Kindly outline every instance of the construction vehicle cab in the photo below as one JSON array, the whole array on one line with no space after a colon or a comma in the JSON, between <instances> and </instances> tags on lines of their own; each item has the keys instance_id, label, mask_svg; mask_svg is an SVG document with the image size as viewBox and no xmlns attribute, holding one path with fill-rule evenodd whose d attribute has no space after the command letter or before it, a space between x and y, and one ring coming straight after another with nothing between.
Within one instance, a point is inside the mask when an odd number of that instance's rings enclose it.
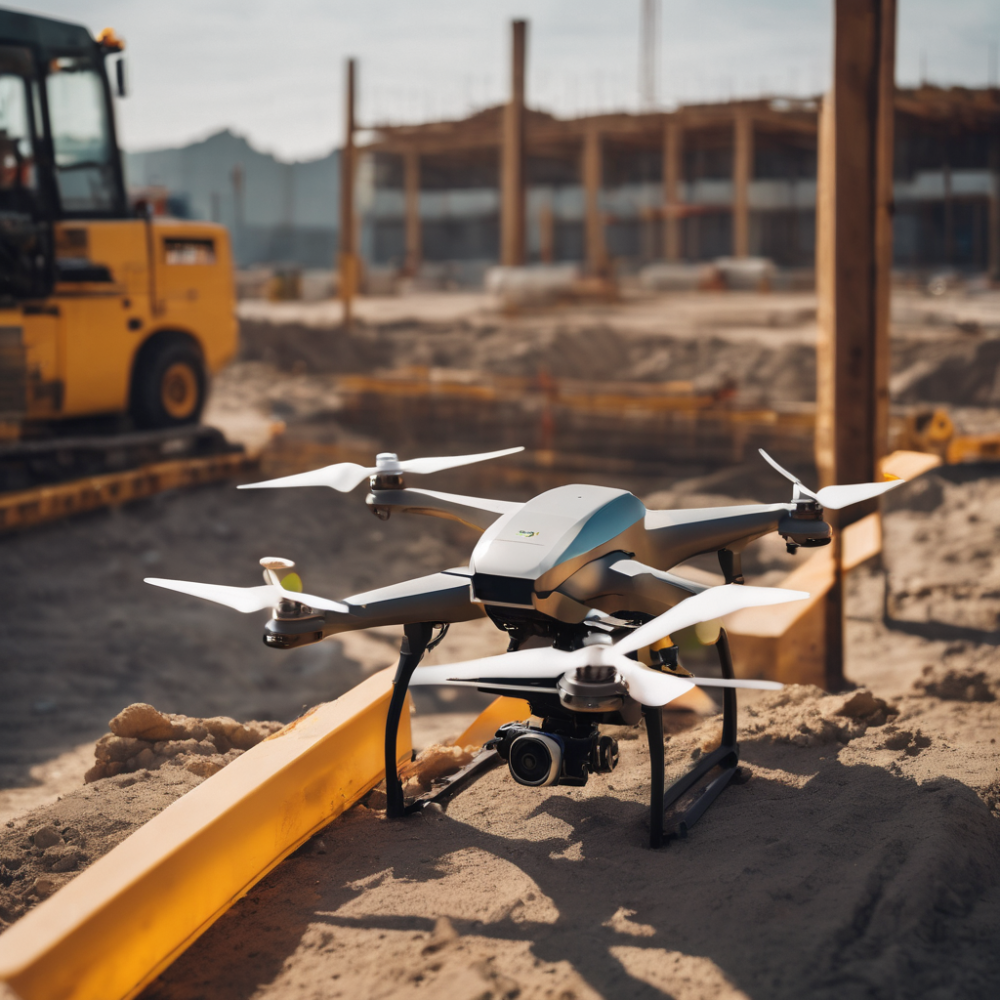
<instances>
[{"instance_id":1,"label":"construction vehicle cab","mask_svg":"<svg viewBox=\"0 0 1000 1000\"><path fill-rule=\"evenodd\" d=\"M73 418L128 414L138 427L167 427L197 421L204 403L208 378L234 354L237 337L231 255L228 233L222 225L154 217L144 206L135 211L127 201L106 61L124 48L109 29L95 41L84 27L27 14L0 9L0 419L8 434ZM124 82L120 59L116 69L120 92Z\"/></svg>"}]
</instances>

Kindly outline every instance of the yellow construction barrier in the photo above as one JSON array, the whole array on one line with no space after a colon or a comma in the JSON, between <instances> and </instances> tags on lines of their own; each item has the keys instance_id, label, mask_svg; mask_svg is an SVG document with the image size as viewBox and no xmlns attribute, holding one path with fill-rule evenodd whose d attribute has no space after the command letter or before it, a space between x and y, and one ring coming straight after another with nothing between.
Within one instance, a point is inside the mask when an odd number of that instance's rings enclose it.
<instances>
[{"instance_id":1,"label":"yellow construction barrier","mask_svg":"<svg viewBox=\"0 0 1000 1000\"><path fill-rule=\"evenodd\" d=\"M376 674L335 701L321 705L249 751L179 799L0 936L0 996L32 1000L111 1000L133 997L269 871L316 832L368 793L383 777L383 739L394 667ZM410 711L403 711L397 743L402 761L411 758Z\"/></svg>"},{"instance_id":2,"label":"yellow construction barrier","mask_svg":"<svg viewBox=\"0 0 1000 1000\"><path fill-rule=\"evenodd\" d=\"M148 497L158 492L211 482L237 475L256 466L256 461L240 452L215 456L173 460L144 465L136 469L112 473L0 495L0 531L22 528L92 510Z\"/></svg>"}]
</instances>

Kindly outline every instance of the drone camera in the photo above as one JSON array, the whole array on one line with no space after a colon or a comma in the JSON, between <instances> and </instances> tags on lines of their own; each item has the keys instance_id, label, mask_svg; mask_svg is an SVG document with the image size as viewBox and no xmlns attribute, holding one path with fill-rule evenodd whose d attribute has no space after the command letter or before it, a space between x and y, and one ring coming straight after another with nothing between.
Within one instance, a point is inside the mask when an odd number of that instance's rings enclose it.
<instances>
[{"instance_id":1,"label":"drone camera","mask_svg":"<svg viewBox=\"0 0 1000 1000\"><path fill-rule=\"evenodd\" d=\"M501 727L486 747L496 749L501 759L506 760L512 777L520 784L535 787L542 787L556 784L578 786L586 785L590 773L608 773L617 766L619 754L617 741L607 736L600 736L596 726L582 736L545 731L520 723L510 723Z\"/></svg>"}]
</instances>

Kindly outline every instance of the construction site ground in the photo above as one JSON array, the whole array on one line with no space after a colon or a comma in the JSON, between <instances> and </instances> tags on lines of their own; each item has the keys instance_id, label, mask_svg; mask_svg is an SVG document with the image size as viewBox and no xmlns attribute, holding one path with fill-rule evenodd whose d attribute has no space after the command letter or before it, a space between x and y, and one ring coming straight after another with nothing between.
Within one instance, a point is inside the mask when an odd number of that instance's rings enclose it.
<instances>
[{"instance_id":1,"label":"construction site ground","mask_svg":"<svg viewBox=\"0 0 1000 1000\"><path fill-rule=\"evenodd\" d=\"M972 464L942 469L895 493L886 508L884 556L850 575L847 676L900 710L881 725L835 714L844 699L801 688L742 702L740 739L747 780L726 791L687 840L653 853L643 845L648 761L641 732L622 733L622 765L583 788L525 789L497 769L459 796L446 812L387 824L373 808L356 807L270 875L146 990L145 997L605 997L992 996L1000 987L1000 796L998 616L1000 612L1000 467ZM262 554L295 558L309 590L337 597L465 562L475 536L459 524L399 517L379 523L357 497L321 490L240 492L226 484L167 494L5 537L5 688L0 765L0 917L7 923L74 874L72 870L16 879L36 863L25 839L47 825L74 841L83 868L201 777L172 766L81 784L107 720L132 701L190 715L286 721L394 661L399 629L352 634L283 654L260 643L262 620L143 586L143 575L252 585ZM810 397L814 310L807 296L686 297L639 338L660 337L663 359L622 366L619 346L631 337L627 304L597 320L592 311L504 318L478 301L440 320L400 315L422 307L391 299L371 306L400 312L316 347L323 364L272 353L288 331L272 319L302 322L304 305L245 306L247 356L219 379L210 415L233 436L267 436L275 419L287 423L286 440L358 441L336 423L336 354L358 340L375 353L346 364L356 372L418 364L487 369L508 364L537 371L539 354L600 376L718 379L727 342L738 346L725 363L739 390ZM998 307L982 297L945 302L911 296L898 303L894 368L921 402L960 402L983 427L996 426ZM656 507L784 500L785 484L759 462L725 468L672 469L617 479ZM474 692L417 692L416 746L452 738L489 699ZM719 718L672 712L667 767L677 773L718 738ZM456 627L433 656L441 663L503 650L505 637L482 621ZM484 468L434 477L433 488L525 498L534 492L528 480L506 480ZM765 308L800 320L749 323L755 334L727 339L726 326L681 328L680 314L728 311L745 316ZM778 540L758 541L745 563L749 583L776 584L794 563ZM595 339L590 322L606 326L606 347L581 360ZM282 463L280 437L264 459ZM699 559L690 571L710 574L713 562ZM568 475L555 464L543 485ZM592 481L611 482L596 460ZM908 327L905 309L924 313Z\"/></svg>"}]
</instances>

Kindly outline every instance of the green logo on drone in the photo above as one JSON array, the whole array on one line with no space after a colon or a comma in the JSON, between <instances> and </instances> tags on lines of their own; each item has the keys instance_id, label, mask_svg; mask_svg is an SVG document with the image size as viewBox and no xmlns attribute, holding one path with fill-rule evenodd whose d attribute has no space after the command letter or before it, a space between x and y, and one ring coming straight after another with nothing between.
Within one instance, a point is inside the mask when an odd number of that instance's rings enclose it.
<instances>
[{"instance_id":1,"label":"green logo on drone","mask_svg":"<svg viewBox=\"0 0 1000 1000\"><path fill-rule=\"evenodd\" d=\"M532 538L536 536L541 533L539 531L519 530L518 533L519 536L527 538Z\"/></svg>"}]
</instances>

